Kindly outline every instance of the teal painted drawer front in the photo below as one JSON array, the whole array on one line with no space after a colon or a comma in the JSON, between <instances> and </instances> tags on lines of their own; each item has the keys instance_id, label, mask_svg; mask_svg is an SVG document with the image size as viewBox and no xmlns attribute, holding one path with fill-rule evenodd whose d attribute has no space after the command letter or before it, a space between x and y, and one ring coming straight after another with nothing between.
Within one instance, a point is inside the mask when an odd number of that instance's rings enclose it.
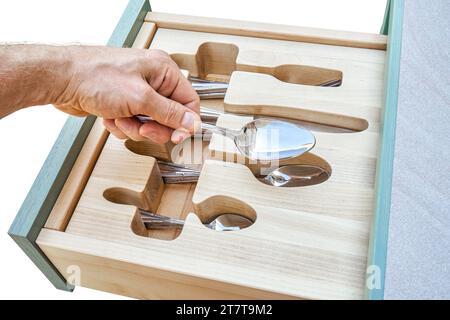
<instances>
[{"instance_id":1,"label":"teal painted drawer front","mask_svg":"<svg viewBox=\"0 0 450 320\"><path fill-rule=\"evenodd\" d=\"M377 167L376 190L376 209L373 220L372 225L371 237L368 256L368 279L367 298L373 300L384 299L384 284L386 265L386 259L391 198L392 182L392 172L394 157L395 134L396 124L399 82L401 49L402 43L402 30L404 3L404 0L389 0L387 6L385 20L381 31L389 34L388 46L387 51L385 99L385 108L382 123L382 136Z\"/></svg>"}]
</instances>

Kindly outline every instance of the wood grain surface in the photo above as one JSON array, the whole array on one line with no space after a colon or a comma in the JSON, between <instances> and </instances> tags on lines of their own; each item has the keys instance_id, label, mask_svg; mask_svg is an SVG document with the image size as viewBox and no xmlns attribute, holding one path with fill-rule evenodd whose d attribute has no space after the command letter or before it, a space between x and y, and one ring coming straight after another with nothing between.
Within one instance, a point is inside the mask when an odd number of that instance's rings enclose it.
<instances>
[{"instance_id":1,"label":"wood grain surface","mask_svg":"<svg viewBox=\"0 0 450 320\"><path fill-rule=\"evenodd\" d=\"M149 12L146 17L146 21L157 23L158 28L176 29L203 32L211 32L221 34L249 36L255 38L263 38L315 43L375 49L386 50L387 37L382 35L361 33L292 26L233 20L225 19L180 15L155 12Z\"/></svg>"},{"instance_id":2,"label":"wood grain surface","mask_svg":"<svg viewBox=\"0 0 450 320\"><path fill-rule=\"evenodd\" d=\"M363 298L369 233L374 206L374 187L384 70L384 51L202 32L158 29L150 47L164 49L173 55L194 57L203 43L226 43L222 46L212 45L201 58L207 60L185 66L198 67L202 62L210 74L230 79L230 89L223 105L227 111L233 108L244 110L247 116L225 114L218 119L219 125L235 129L259 114L282 115L286 108L291 108L291 118L350 128L347 133L314 131L318 143L313 151L290 161L294 163L318 164L329 169L332 177L324 183L300 188L276 188L261 183L254 177L262 163L241 162L235 147L225 137L213 135L210 142L199 144L204 151L202 174L197 185L171 186L163 184L154 155L152 146L120 141L109 136L65 231L43 229L38 240L39 246L64 275L68 265L75 264L82 267L81 285L140 298L232 298L241 297L264 298L353 299ZM323 88L280 80L273 74L233 70L234 63L260 68L281 65L300 65L313 67L335 77L335 70L342 71L343 85L337 88ZM139 221L136 207L187 219L182 232L169 234L147 231ZM237 232L217 232L206 228L201 224L224 212L241 214L256 221L251 227ZM272 91L280 91L285 98L277 100ZM240 50L236 55L230 54L233 44ZM300 109L308 109L311 119ZM229 61L219 67L217 61ZM199 70L187 68L191 74ZM312 81L305 76L302 81Z\"/></svg>"},{"instance_id":3,"label":"wood grain surface","mask_svg":"<svg viewBox=\"0 0 450 320\"><path fill-rule=\"evenodd\" d=\"M102 120L97 118L74 164L57 200L54 205L46 222L44 227L50 229L64 231L70 219L71 215L77 204L83 190L88 180L99 155L108 136L108 133L102 124Z\"/></svg>"}]
</instances>

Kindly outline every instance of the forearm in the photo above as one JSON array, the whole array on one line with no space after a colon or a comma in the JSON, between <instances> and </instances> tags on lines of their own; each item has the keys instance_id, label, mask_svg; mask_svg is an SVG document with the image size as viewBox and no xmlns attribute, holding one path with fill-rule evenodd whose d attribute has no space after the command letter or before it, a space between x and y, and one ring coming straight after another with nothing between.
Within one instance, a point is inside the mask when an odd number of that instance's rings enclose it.
<instances>
[{"instance_id":1,"label":"forearm","mask_svg":"<svg viewBox=\"0 0 450 320\"><path fill-rule=\"evenodd\" d=\"M0 118L22 108L35 105L52 104L60 110L75 116L86 116L90 114L104 118L106 128L120 139L130 138L139 141L149 138L158 143L165 143L170 139L175 143L179 143L196 131L200 120L198 115L200 104L199 98L189 82L182 74L177 65L166 52L158 50L151 50L116 48L97 46L62 46L30 45L0 45ZM134 116L140 114L151 116L155 121L142 124Z\"/></svg>"},{"instance_id":2,"label":"forearm","mask_svg":"<svg viewBox=\"0 0 450 320\"><path fill-rule=\"evenodd\" d=\"M0 45L0 118L20 109L29 106L56 103L70 80L71 61L69 47L60 47L41 45Z\"/></svg>"}]
</instances>

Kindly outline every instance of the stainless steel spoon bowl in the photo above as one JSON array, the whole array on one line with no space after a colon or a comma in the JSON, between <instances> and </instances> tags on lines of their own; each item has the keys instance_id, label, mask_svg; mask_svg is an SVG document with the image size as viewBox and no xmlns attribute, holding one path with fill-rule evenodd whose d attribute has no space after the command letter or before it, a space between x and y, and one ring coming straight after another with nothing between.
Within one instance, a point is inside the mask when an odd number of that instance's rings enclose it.
<instances>
[{"instance_id":1,"label":"stainless steel spoon bowl","mask_svg":"<svg viewBox=\"0 0 450 320\"><path fill-rule=\"evenodd\" d=\"M312 149L316 142L314 135L308 130L294 123L266 118L259 118L247 123L239 130L232 130L206 123L202 123L202 129L210 130L214 132L230 137L234 142L240 153L253 160L269 161L287 159L302 155Z\"/></svg>"},{"instance_id":2,"label":"stainless steel spoon bowl","mask_svg":"<svg viewBox=\"0 0 450 320\"><path fill-rule=\"evenodd\" d=\"M227 213L219 216L211 222L204 224L207 228L218 231L237 231L246 228L250 226L255 222L241 215L235 214ZM147 229L154 230L158 230L176 228L180 229L183 228L185 221L180 219L177 219L153 213L140 209L141 217Z\"/></svg>"},{"instance_id":3,"label":"stainless steel spoon bowl","mask_svg":"<svg viewBox=\"0 0 450 320\"><path fill-rule=\"evenodd\" d=\"M294 187L309 186L319 184L325 181L329 178L329 174L327 171L320 167L308 165L287 165L276 169L263 178L259 178L260 181L268 185L278 187Z\"/></svg>"}]
</instances>

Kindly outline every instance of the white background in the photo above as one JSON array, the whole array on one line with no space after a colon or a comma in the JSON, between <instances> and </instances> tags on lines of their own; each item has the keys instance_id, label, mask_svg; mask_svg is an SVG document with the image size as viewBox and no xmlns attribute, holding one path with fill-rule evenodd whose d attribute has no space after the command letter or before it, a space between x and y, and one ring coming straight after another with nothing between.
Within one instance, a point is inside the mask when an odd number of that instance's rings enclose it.
<instances>
[{"instance_id":1,"label":"white background","mask_svg":"<svg viewBox=\"0 0 450 320\"><path fill-rule=\"evenodd\" d=\"M34 299L120 299L124 297L82 288L78 288L72 293L56 290L8 236L7 231L66 119L65 115L49 106L41 106L23 110L0 120L0 298L6 299L13 298ZM222 1L200 0L150 0L154 11L238 19L365 32L378 33L384 16L386 0L280 0L274 1L226 0ZM73 43L96 44L105 44L127 4L127 0L30 0L12 1L0 0L0 42L37 42L61 44Z\"/></svg>"}]
</instances>

